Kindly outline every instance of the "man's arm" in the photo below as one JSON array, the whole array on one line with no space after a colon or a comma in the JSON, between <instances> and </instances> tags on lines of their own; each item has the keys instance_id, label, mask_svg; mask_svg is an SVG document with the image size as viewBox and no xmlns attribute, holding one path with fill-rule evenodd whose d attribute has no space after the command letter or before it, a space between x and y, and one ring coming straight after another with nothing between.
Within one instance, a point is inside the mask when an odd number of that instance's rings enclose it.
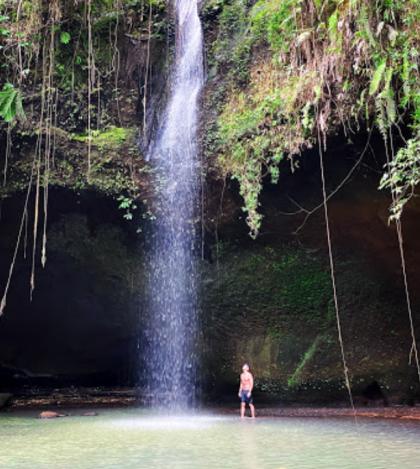
<instances>
[{"instance_id":1,"label":"man's arm","mask_svg":"<svg viewBox=\"0 0 420 469\"><path fill-rule=\"evenodd\" d=\"M250 397L254 386L254 381L253 376L254 375L250 374L250 388L248 393L248 397Z\"/></svg>"},{"instance_id":2,"label":"man's arm","mask_svg":"<svg viewBox=\"0 0 420 469\"><path fill-rule=\"evenodd\" d=\"M238 394L239 397L241 397L242 385L242 380L240 376L240 384Z\"/></svg>"}]
</instances>

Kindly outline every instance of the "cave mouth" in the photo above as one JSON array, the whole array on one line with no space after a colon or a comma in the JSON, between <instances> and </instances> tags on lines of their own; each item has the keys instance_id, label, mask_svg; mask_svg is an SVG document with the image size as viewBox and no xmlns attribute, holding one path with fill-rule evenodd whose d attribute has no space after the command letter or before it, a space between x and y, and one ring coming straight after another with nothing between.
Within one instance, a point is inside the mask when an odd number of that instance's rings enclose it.
<instances>
[{"instance_id":1,"label":"cave mouth","mask_svg":"<svg viewBox=\"0 0 420 469\"><path fill-rule=\"evenodd\" d=\"M255 241L250 238L240 207L236 184L228 184L224 194L224 219L213 230L209 211L203 260L200 259L200 351L202 363L197 379L204 401L233 402L236 396L237 376L243 362L250 361L258 377L255 393L260 402L317 403L346 402L334 322L331 315L330 294L324 227L320 210L308 219L298 236L293 233L303 218L283 215L294 207L289 197L307 207L316 206L320 198L319 175L316 171L313 152L303 154L301 169L292 175L285 170L278 185L266 184L263 192L264 218L261 234ZM21 394L70 387L127 388L133 397L144 384L139 368L145 359L140 350L145 339L146 236L148 231L147 210L140 205L129 221L117 200L94 191L75 191L52 187L50 197L48 240L48 259L45 269L37 264L33 301L29 301L30 255L30 233L26 260L20 250L11 287L6 313L0 320L0 391ZM410 340L395 232L388 222L389 197L376 189L382 148L379 141L374 152L330 201L331 224L337 265L337 278L342 309L344 338L348 348L356 402L361 405L373 405L380 398L365 396L369 383L377 382L387 403L416 403L418 392L414 367L407 363ZM326 159L330 190L334 189L352 167L357 149L338 139L330 144ZM17 195L4 201L2 215L1 258L10 260L24 195ZM417 280L417 234L419 229L416 205L410 205L405 216L406 247L409 258L408 271L412 282ZM0 276L3 285L6 278L8 263L3 261ZM219 182L207 181L209 188L218 191ZM413 304L416 309L420 299L413 290ZM344 158L334 158L338 151ZM219 191L215 200L221 201Z\"/></svg>"},{"instance_id":2,"label":"cave mouth","mask_svg":"<svg viewBox=\"0 0 420 469\"><path fill-rule=\"evenodd\" d=\"M1 319L0 336L0 367L2 390L16 392L34 387L117 385L135 385L137 380L137 354L140 300L138 272L142 264L141 241L137 232L142 225L142 216L140 212L132 223L124 219L124 211L118 208L118 201L93 191L76 192L58 188L50 190L49 219L46 267L42 268L37 257L34 295L30 302L29 284L31 265L31 235L29 231L26 259L23 244L18 255L5 313ZM2 260L1 283L5 284L9 263L12 256L23 197L18 195L4 202L2 220L3 234L0 246ZM28 221L29 228L33 221L30 213Z\"/></svg>"}]
</instances>

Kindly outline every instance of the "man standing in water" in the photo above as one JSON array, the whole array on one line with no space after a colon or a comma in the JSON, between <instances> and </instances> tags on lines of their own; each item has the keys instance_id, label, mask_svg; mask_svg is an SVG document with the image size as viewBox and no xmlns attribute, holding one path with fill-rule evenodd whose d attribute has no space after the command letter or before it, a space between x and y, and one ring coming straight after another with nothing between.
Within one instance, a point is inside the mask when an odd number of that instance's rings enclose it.
<instances>
[{"instance_id":1,"label":"man standing in water","mask_svg":"<svg viewBox=\"0 0 420 469\"><path fill-rule=\"evenodd\" d=\"M240 385L238 395L241 400L240 415L242 419L245 415L245 409L247 403L250 407L251 413L251 417L255 419L255 408L253 404L252 393L254 382L253 375L250 373L248 364L244 364L242 368L242 372L240 376Z\"/></svg>"}]
</instances>

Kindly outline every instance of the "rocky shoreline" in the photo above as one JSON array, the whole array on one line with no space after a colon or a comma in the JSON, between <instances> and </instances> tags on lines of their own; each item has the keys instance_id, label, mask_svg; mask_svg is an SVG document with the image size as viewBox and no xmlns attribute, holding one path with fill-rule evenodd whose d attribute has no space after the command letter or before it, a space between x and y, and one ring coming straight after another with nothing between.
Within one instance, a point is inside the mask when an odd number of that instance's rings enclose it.
<instances>
[{"instance_id":1,"label":"rocky shoreline","mask_svg":"<svg viewBox=\"0 0 420 469\"><path fill-rule=\"evenodd\" d=\"M259 417L285 417L290 418L294 417L301 418L330 418L334 417L369 418L392 419L410 420L420 422L420 407L400 406L393 407L354 408L356 410L346 407L263 407L256 410ZM233 414L233 410L219 409L222 413Z\"/></svg>"},{"instance_id":2,"label":"rocky shoreline","mask_svg":"<svg viewBox=\"0 0 420 469\"><path fill-rule=\"evenodd\" d=\"M72 414L67 411L71 409L84 409L84 414L88 412L96 415L98 409L141 406L141 400L133 388L106 389L102 388L85 388L81 389L72 388L63 390L54 390L22 395L9 396L8 400L4 402L2 411L7 413L24 410L39 410L39 416L45 411L55 413L59 416ZM257 407L257 416L262 417L295 418L324 418L345 417L393 419L416 421L420 422L420 406L394 406L356 407L354 410L344 403L336 406L320 406L314 405L308 406L278 405L274 404L266 405L262 404ZM236 415L238 410L237 402L233 401L225 404L205 405L202 409L224 415Z\"/></svg>"},{"instance_id":3,"label":"rocky shoreline","mask_svg":"<svg viewBox=\"0 0 420 469\"><path fill-rule=\"evenodd\" d=\"M39 390L24 394L20 393L10 397L4 407L8 411L23 409L77 408L96 407L122 407L135 405L138 401L138 396L133 388L115 388L110 389L98 388L68 388L70 389Z\"/></svg>"}]
</instances>

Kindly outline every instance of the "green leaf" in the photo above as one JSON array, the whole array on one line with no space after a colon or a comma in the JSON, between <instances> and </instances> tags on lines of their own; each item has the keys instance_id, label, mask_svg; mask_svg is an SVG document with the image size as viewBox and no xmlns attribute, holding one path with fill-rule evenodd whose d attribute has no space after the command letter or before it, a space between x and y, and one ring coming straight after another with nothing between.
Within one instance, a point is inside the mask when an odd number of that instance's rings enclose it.
<instances>
[{"instance_id":1,"label":"green leaf","mask_svg":"<svg viewBox=\"0 0 420 469\"><path fill-rule=\"evenodd\" d=\"M382 80L386 66L386 60L384 59L383 58L379 65L376 69L372 78L369 89L369 93L371 96L375 94L378 90L380 84Z\"/></svg>"},{"instance_id":2,"label":"green leaf","mask_svg":"<svg viewBox=\"0 0 420 469\"><path fill-rule=\"evenodd\" d=\"M336 9L330 16L328 20L328 29L331 35L334 37L336 36L338 29L338 12Z\"/></svg>"},{"instance_id":3,"label":"green leaf","mask_svg":"<svg viewBox=\"0 0 420 469\"><path fill-rule=\"evenodd\" d=\"M25 117L22 104L22 96L19 90L15 89L11 83L6 83L0 93L0 115L6 122L10 122L16 117L23 119Z\"/></svg>"},{"instance_id":4,"label":"green leaf","mask_svg":"<svg viewBox=\"0 0 420 469\"><path fill-rule=\"evenodd\" d=\"M70 43L71 37L70 33L66 32L61 32L60 37L60 41L61 43L66 45Z\"/></svg>"},{"instance_id":5,"label":"green leaf","mask_svg":"<svg viewBox=\"0 0 420 469\"><path fill-rule=\"evenodd\" d=\"M378 90L380 83L381 85L382 78L384 74L386 66L386 60L382 59L381 63L378 66L373 75L371 82L370 81L369 92L370 96L374 95Z\"/></svg>"}]
</instances>

